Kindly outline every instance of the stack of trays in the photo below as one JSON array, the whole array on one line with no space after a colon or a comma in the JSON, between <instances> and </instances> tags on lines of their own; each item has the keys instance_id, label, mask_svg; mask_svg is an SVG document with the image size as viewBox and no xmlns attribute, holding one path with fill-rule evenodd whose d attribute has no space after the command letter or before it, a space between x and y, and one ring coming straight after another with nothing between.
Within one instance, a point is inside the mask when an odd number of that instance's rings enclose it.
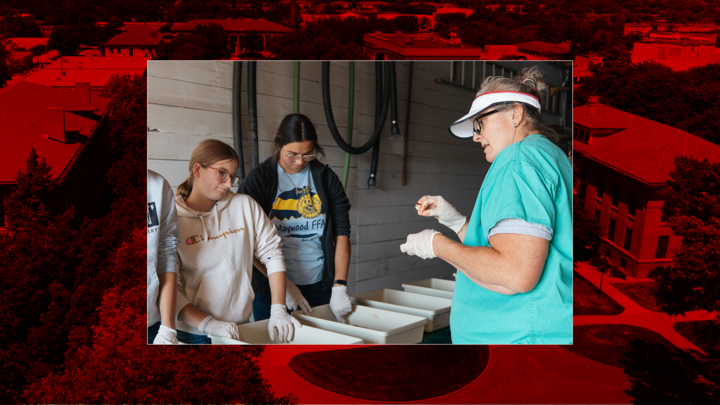
<instances>
[{"instance_id":1,"label":"stack of trays","mask_svg":"<svg viewBox=\"0 0 720 405\"><path fill-rule=\"evenodd\" d=\"M402 284L402 286L405 291L433 296L452 299L455 285L455 281L433 278L429 278L421 280Z\"/></svg>"},{"instance_id":2,"label":"stack of trays","mask_svg":"<svg viewBox=\"0 0 720 405\"><path fill-rule=\"evenodd\" d=\"M428 323L428 318L358 305L352 305L352 310L344 319L345 323L339 323L328 305L323 305L312 308L310 315L306 315L301 311L296 311L291 314L303 324L362 339L367 343L384 344L409 344L422 342L424 325Z\"/></svg>"},{"instance_id":3,"label":"stack of trays","mask_svg":"<svg viewBox=\"0 0 720 405\"><path fill-rule=\"evenodd\" d=\"M430 296L404 291L400 291L388 289L381 289L352 295L351 300L355 304L423 317L428 319L428 323L424 327L425 332L432 332L441 328L448 327L449 323L451 304L451 299Z\"/></svg>"},{"instance_id":4,"label":"stack of trays","mask_svg":"<svg viewBox=\"0 0 720 405\"><path fill-rule=\"evenodd\" d=\"M300 328L295 328L294 335L286 344L363 344L362 339L304 325ZM268 325L269 319L256 322L238 325L238 329L244 340L242 341L222 337L210 336L213 344L280 344L276 331L274 341L270 339L268 332Z\"/></svg>"}]
</instances>

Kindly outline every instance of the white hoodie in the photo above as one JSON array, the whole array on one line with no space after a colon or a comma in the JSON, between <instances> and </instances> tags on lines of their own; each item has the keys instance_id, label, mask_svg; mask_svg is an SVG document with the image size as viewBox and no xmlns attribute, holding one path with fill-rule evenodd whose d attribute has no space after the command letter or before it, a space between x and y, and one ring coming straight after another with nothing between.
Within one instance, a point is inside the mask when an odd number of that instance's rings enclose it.
<instances>
[{"instance_id":1,"label":"white hoodie","mask_svg":"<svg viewBox=\"0 0 720 405\"><path fill-rule=\"evenodd\" d=\"M251 284L253 256L258 258L267 268L268 275L285 270L281 240L273 224L254 200L247 195L227 192L209 212L200 212L188 207L181 196L175 197L180 227L180 243L179 247L181 283L185 294L177 294L177 312L190 303L200 310L220 320L239 324L248 321L252 313L252 302L254 295ZM199 330L178 321L177 328L193 334L204 335Z\"/></svg>"}]
</instances>

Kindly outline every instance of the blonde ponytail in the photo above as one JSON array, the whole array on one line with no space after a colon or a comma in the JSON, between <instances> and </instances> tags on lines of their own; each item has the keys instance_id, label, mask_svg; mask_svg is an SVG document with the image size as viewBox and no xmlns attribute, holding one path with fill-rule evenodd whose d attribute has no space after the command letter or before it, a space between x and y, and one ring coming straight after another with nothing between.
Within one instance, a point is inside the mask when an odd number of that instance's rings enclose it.
<instances>
[{"instance_id":1,"label":"blonde ponytail","mask_svg":"<svg viewBox=\"0 0 720 405\"><path fill-rule=\"evenodd\" d=\"M176 192L176 196L180 195L184 198L182 199L187 199L190 195L192 191L193 176L191 173L191 175L187 177L185 181L178 186Z\"/></svg>"}]
</instances>

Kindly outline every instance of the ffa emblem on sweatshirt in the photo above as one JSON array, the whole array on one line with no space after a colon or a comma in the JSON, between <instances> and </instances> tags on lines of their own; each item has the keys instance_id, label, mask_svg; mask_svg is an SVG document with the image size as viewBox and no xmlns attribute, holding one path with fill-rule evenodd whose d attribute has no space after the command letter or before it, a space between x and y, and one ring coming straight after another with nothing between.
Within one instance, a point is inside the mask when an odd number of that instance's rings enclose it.
<instances>
[{"instance_id":1,"label":"ffa emblem on sweatshirt","mask_svg":"<svg viewBox=\"0 0 720 405\"><path fill-rule=\"evenodd\" d=\"M149 202L148 204L147 217L147 224L148 228L153 228L151 227L159 226L159 220L156 206L155 202Z\"/></svg>"},{"instance_id":2,"label":"ffa emblem on sweatshirt","mask_svg":"<svg viewBox=\"0 0 720 405\"><path fill-rule=\"evenodd\" d=\"M194 235L186 239L186 244L191 245L197 243L204 240L203 236L201 235Z\"/></svg>"},{"instance_id":3,"label":"ffa emblem on sweatshirt","mask_svg":"<svg viewBox=\"0 0 720 405\"><path fill-rule=\"evenodd\" d=\"M321 213L322 204L317 194L311 195L309 187L305 187L301 192L300 198L298 200L297 209L300 214L305 218L313 218L317 216Z\"/></svg>"}]
</instances>

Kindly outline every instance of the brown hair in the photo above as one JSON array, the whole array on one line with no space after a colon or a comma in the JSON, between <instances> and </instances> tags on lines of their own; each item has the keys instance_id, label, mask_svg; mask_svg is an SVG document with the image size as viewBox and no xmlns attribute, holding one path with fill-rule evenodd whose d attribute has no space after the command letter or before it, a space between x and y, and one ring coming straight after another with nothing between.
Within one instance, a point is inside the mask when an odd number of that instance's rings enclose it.
<instances>
[{"instance_id":1,"label":"brown hair","mask_svg":"<svg viewBox=\"0 0 720 405\"><path fill-rule=\"evenodd\" d=\"M224 142L214 139L206 139L199 143L192 152L189 163L189 170L190 174L183 183L177 187L176 195L181 195L185 200L191 195L194 179L193 168L197 162L204 166L208 166L220 161L229 160L233 160L239 162L238 156L233 148Z\"/></svg>"},{"instance_id":2,"label":"brown hair","mask_svg":"<svg viewBox=\"0 0 720 405\"><path fill-rule=\"evenodd\" d=\"M280 124L271 148L271 154L278 162L280 151L284 145L291 143L306 141L312 142L315 152L324 156L324 150L319 144L317 134L314 126L307 116L300 114L289 114L284 117Z\"/></svg>"},{"instance_id":3,"label":"brown hair","mask_svg":"<svg viewBox=\"0 0 720 405\"><path fill-rule=\"evenodd\" d=\"M511 91L523 93L531 95L541 100L541 96L547 92L548 86L542 80L542 74L537 66L533 66L523 69L517 73L516 78L512 79L499 76L493 76L486 78L482 84L477 96L485 93L499 91ZM552 129L543 124L542 117L538 109L523 103L518 103L523 107L525 118L525 125L530 133L538 133L544 135L552 142L558 144L558 134ZM504 111L510 109L516 103L508 103L508 104L496 106L498 111Z\"/></svg>"}]
</instances>

